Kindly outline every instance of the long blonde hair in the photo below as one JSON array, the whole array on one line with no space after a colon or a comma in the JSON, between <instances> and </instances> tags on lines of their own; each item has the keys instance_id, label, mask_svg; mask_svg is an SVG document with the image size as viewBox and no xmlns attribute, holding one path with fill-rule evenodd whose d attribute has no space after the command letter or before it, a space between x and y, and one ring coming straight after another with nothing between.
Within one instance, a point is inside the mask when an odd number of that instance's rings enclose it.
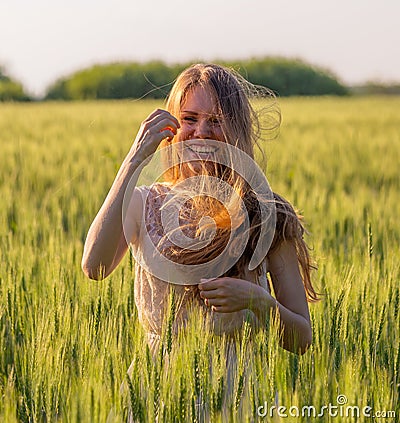
<instances>
[{"instance_id":1,"label":"long blonde hair","mask_svg":"<svg viewBox=\"0 0 400 423\"><path fill-rule=\"evenodd\" d=\"M178 77L169 95L166 108L173 116L179 116L188 95L193 89L200 86L209 90L215 101L218 115L222 117L221 122L223 134L226 142L236 147L254 159L254 149L261 137L275 136L280 125L281 118L275 97L270 90L252 85L236 72L223 66L212 64L195 64L183 71ZM216 226L216 232L212 243L202 250L193 251L175 247L163 252L177 262L184 264L197 264L204 263L218 256L227 245L233 225L239 226L243 223L239 215L232 217L224 204L212 198L200 196L191 199L182 210L182 220L185 224L187 232L195 237L204 227L199 229L199 223L204 216L211 216ZM232 187L244 203L249 220L249 238L243 253L237 260L236 264L226 272L225 276L240 276L248 262L259 238L261 221L260 208L257 196L242 177L233 170L216 164L213 169L204 166L203 173L221 178ZM276 249L283 240L293 240L295 244L299 263L308 300L316 300L318 297L311 283L310 271L313 267L306 243L303 238L304 228L299 217L289 203L275 194L277 217L275 237L270 251ZM165 181L174 185L182 176L182 166L172 164L180 161L173 157L174 149L165 149L168 153L164 160L167 170L163 176ZM264 99L263 108L256 112L250 101L259 99L261 93ZM166 147L168 141L164 140L160 147Z\"/></svg>"}]
</instances>

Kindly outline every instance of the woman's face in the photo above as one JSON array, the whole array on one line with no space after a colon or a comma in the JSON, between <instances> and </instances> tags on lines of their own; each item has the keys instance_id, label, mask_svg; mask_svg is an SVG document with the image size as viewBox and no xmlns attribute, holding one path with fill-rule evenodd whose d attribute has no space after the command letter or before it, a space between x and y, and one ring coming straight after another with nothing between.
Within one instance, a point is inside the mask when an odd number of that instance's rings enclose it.
<instances>
[{"instance_id":1,"label":"woman's face","mask_svg":"<svg viewBox=\"0 0 400 423\"><path fill-rule=\"evenodd\" d=\"M211 91L206 87L197 86L187 93L187 97L181 108L178 118L181 125L178 135L180 141L184 141L190 139L214 139L220 141L224 141L221 118L218 113L218 109Z\"/></svg>"},{"instance_id":2,"label":"woman's face","mask_svg":"<svg viewBox=\"0 0 400 423\"><path fill-rule=\"evenodd\" d=\"M218 108L215 102L212 92L206 87L197 86L188 93L179 113L178 119L181 125L175 138L177 143L178 154L185 162L190 161L189 167L193 168L191 173L197 173L199 170L194 161L206 161L211 159L216 151L215 142L207 143L208 140L224 141L222 124L222 120L218 113ZM192 142L191 140L197 140Z\"/></svg>"}]
</instances>

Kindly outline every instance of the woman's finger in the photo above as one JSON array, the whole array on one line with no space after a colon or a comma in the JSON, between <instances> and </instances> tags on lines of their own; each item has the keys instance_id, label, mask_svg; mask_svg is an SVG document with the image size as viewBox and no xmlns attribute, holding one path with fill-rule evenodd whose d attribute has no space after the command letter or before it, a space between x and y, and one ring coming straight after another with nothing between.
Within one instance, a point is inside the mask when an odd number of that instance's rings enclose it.
<instances>
[{"instance_id":1,"label":"woman's finger","mask_svg":"<svg viewBox=\"0 0 400 423\"><path fill-rule=\"evenodd\" d=\"M151 114L147 116L147 118L142 122L147 122L152 120L158 116L163 115L169 114L172 118L172 115L167 111L163 109L155 109Z\"/></svg>"},{"instance_id":2,"label":"woman's finger","mask_svg":"<svg viewBox=\"0 0 400 423\"><path fill-rule=\"evenodd\" d=\"M176 127L180 127L179 121L175 117L165 110L158 109L154 112L143 122L145 129L147 129L159 123L161 120L166 119L170 120L172 126Z\"/></svg>"},{"instance_id":3,"label":"woman's finger","mask_svg":"<svg viewBox=\"0 0 400 423\"><path fill-rule=\"evenodd\" d=\"M213 289L215 290L201 291L200 293L200 297L204 299L215 299L220 297L219 292L217 289Z\"/></svg>"},{"instance_id":4,"label":"woman's finger","mask_svg":"<svg viewBox=\"0 0 400 423\"><path fill-rule=\"evenodd\" d=\"M176 134L178 128L171 119L167 118L163 118L152 125L149 130L152 131L156 132L160 132L164 130L169 130L175 134Z\"/></svg>"},{"instance_id":5,"label":"woman's finger","mask_svg":"<svg viewBox=\"0 0 400 423\"><path fill-rule=\"evenodd\" d=\"M211 278L207 279L203 278L204 279L200 279L200 284L198 284L198 286L199 290L203 291L212 290L216 289L216 282L218 278Z\"/></svg>"},{"instance_id":6,"label":"woman's finger","mask_svg":"<svg viewBox=\"0 0 400 423\"><path fill-rule=\"evenodd\" d=\"M178 127L174 125L174 122L167 118L159 120L150 126L145 126L143 129L143 141L146 142L146 138L152 137L148 140L150 141L152 140L158 144L161 140L166 138L171 139L177 134Z\"/></svg>"},{"instance_id":7,"label":"woman's finger","mask_svg":"<svg viewBox=\"0 0 400 423\"><path fill-rule=\"evenodd\" d=\"M160 132L159 132L161 140L166 139L170 142L176 134L176 133L170 130L171 129L166 129Z\"/></svg>"}]
</instances>

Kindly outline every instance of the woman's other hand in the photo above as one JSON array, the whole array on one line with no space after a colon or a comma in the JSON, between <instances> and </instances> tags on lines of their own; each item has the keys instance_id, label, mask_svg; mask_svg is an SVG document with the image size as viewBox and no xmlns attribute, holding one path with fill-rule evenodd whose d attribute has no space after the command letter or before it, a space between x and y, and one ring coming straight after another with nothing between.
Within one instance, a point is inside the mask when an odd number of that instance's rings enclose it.
<instances>
[{"instance_id":1,"label":"woman's other hand","mask_svg":"<svg viewBox=\"0 0 400 423\"><path fill-rule=\"evenodd\" d=\"M216 312L225 313L235 312L245 309L255 310L260 307L265 308L267 304L273 305L274 301L271 295L264 289L260 286L256 284L246 280L229 277L211 279L202 279L198 287L200 291L200 297L204 299L206 305L210 307Z\"/></svg>"}]
</instances>

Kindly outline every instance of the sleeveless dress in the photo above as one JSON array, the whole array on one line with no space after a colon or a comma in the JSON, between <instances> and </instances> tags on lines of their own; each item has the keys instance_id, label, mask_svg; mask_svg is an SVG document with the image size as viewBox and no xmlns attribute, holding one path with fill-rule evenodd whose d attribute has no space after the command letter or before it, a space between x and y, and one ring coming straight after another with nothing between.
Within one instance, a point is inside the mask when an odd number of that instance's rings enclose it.
<instances>
[{"instance_id":1,"label":"sleeveless dress","mask_svg":"<svg viewBox=\"0 0 400 423\"><path fill-rule=\"evenodd\" d=\"M242 310L230 313L220 313L213 311L205 305L204 301L200 296L197 285L180 285L172 284L155 276L135 260L135 276L134 289L135 301L138 312L138 317L147 335L148 342L153 355L157 352L168 305L168 299L172 286L175 291L176 309L175 322L173 328L175 333L180 325L184 324L188 317L188 309L193 306L199 306L203 315L211 321L211 327L214 333L232 335L240 329L245 320L254 325L260 324L257 318L251 310ZM139 252L145 236L149 236L154 245L158 245L164 233L160 225L160 209L170 189L169 185L161 183L156 183L150 186L137 187L142 196L143 204L143 219L137 243L130 247ZM259 267L251 272L246 268L244 272L245 279L261 286L270 293L269 284L266 276L267 272L267 260L265 259Z\"/></svg>"}]
</instances>

